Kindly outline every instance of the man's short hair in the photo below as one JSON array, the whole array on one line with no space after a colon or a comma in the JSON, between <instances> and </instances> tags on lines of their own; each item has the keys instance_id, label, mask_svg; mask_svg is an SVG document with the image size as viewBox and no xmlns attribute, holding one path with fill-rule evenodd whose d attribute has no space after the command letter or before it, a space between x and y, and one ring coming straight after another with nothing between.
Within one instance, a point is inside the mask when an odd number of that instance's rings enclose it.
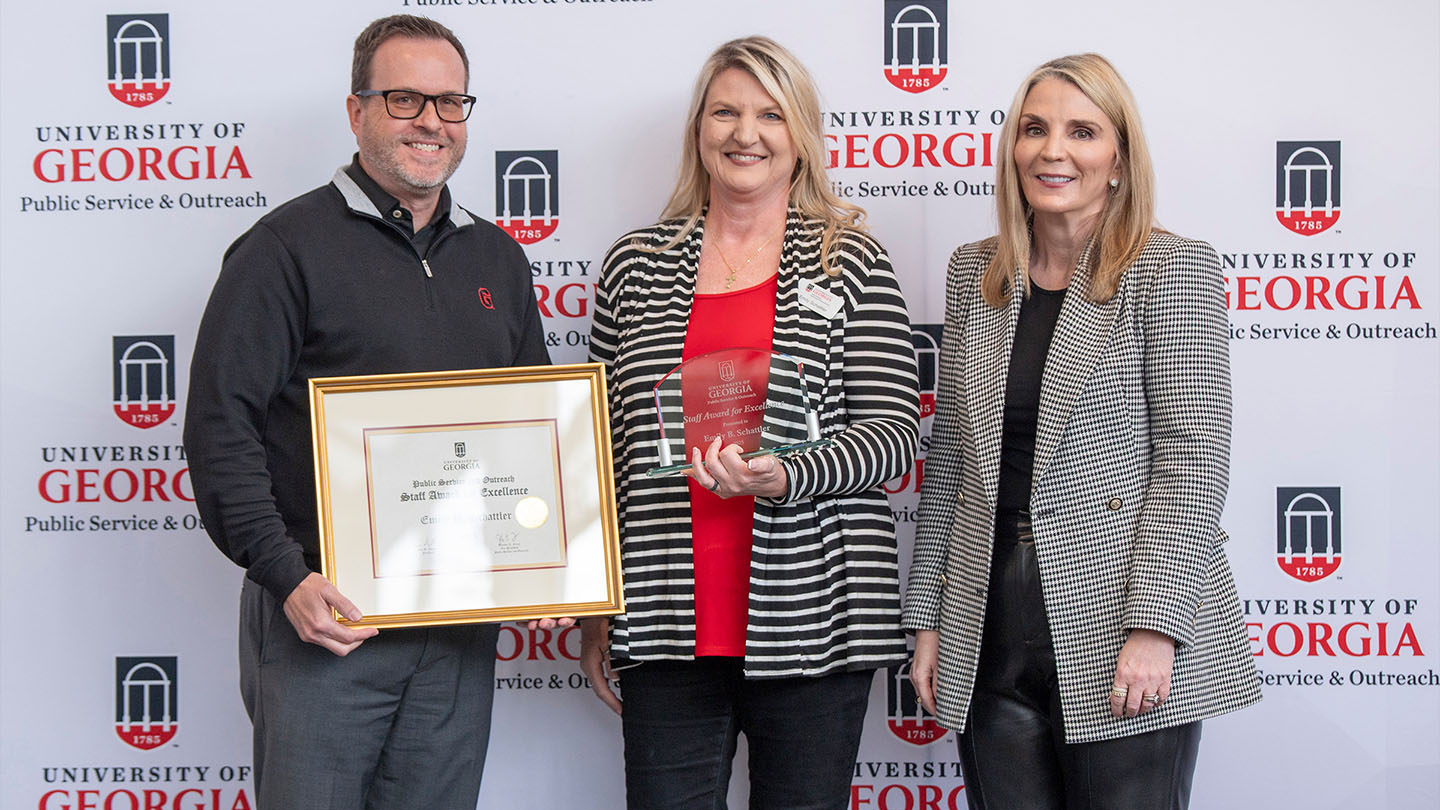
<instances>
[{"instance_id":1,"label":"man's short hair","mask_svg":"<svg viewBox=\"0 0 1440 810\"><path fill-rule=\"evenodd\" d=\"M366 89L394 89L390 88L372 88L368 86L374 54L385 41L397 36L421 39L438 39L446 41L455 48L462 60L465 72L466 89L468 89L469 69L468 57L463 45L451 29L432 19L411 15L400 14L377 19L371 23L357 36L354 46L351 86L351 93Z\"/></svg>"}]
</instances>

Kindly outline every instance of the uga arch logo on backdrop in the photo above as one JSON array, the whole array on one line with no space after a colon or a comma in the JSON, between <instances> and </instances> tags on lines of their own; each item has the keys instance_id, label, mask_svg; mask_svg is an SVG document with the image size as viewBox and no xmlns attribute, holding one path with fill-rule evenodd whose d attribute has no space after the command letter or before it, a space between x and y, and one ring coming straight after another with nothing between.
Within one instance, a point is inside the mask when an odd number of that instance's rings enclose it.
<instances>
[{"instance_id":1,"label":"uga arch logo on backdrop","mask_svg":"<svg viewBox=\"0 0 1440 810\"><path fill-rule=\"evenodd\" d=\"M932 416L935 412L941 342L943 334L943 324L925 323L916 323L911 325L913 346L916 354L920 396L920 418Z\"/></svg>"},{"instance_id":2,"label":"uga arch logo on backdrop","mask_svg":"<svg viewBox=\"0 0 1440 810\"><path fill-rule=\"evenodd\" d=\"M107 80L111 94L122 103L139 108L155 103L166 95L170 87L170 35L167 14L114 14L106 16Z\"/></svg>"},{"instance_id":3,"label":"uga arch logo on backdrop","mask_svg":"<svg viewBox=\"0 0 1440 810\"><path fill-rule=\"evenodd\" d=\"M142 336L117 336L112 338L113 368L113 408L115 415L125 423L137 428L148 429L164 423L173 413L176 406L174 335L146 335Z\"/></svg>"},{"instance_id":4,"label":"uga arch logo on backdrop","mask_svg":"<svg viewBox=\"0 0 1440 810\"><path fill-rule=\"evenodd\" d=\"M150 750L168 743L178 732L178 660L176 656L150 656L146 657L115 657L115 727L117 735L126 744L142 750Z\"/></svg>"},{"instance_id":5,"label":"uga arch logo on backdrop","mask_svg":"<svg viewBox=\"0 0 1440 810\"><path fill-rule=\"evenodd\" d=\"M900 740L918 746L930 744L945 736L947 730L927 711L919 704L914 687L909 678L910 663L885 669L886 687L886 724L891 733Z\"/></svg>"},{"instance_id":6,"label":"uga arch logo on backdrop","mask_svg":"<svg viewBox=\"0 0 1440 810\"><path fill-rule=\"evenodd\" d=\"M940 85L947 72L947 0L884 0L884 73L887 80L897 88L912 93L921 93Z\"/></svg>"},{"instance_id":7,"label":"uga arch logo on backdrop","mask_svg":"<svg viewBox=\"0 0 1440 810\"><path fill-rule=\"evenodd\" d=\"M496 208L495 223L522 244L534 244L553 235L559 222L558 150L532 150L528 151L497 151L495 172Z\"/></svg>"},{"instance_id":8,"label":"uga arch logo on backdrop","mask_svg":"<svg viewBox=\"0 0 1440 810\"><path fill-rule=\"evenodd\" d=\"M1316 582L1336 572L1341 564L1341 488L1333 487L1276 487L1276 559L1280 569L1293 578L1306 582Z\"/></svg>"},{"instance_id":9,"label":"uga arch logo on backdrop","mask_svg":"<svg viewBox=\"0 0 1440 810\"><path fill-rule=\"evenodd\" d=\"M1341 201L1341 141L1276 141L1276 216L1280 223L1297 234L1311 236L1324 232L1339 220Z\"/></svg>"}]
</instances>

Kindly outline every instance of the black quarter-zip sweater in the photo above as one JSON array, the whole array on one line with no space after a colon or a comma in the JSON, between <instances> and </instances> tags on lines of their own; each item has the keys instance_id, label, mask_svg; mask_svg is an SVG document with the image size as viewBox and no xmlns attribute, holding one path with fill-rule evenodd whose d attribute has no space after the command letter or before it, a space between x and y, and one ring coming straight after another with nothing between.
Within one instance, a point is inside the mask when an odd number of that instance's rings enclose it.
<instances>
[{"instance_id":1,"label":"black quarter-zip sweater","mask_svg":"<svg viewBox=\"0 0 1440 810\"><path fill-rule=\"evenodd\" d=\"M214 544L281 602L320 563L308 387L309 378L549 364L526 257L518 244L499 228L452 204L446 188L431 224L415 235L407 212L354 163L337 171L331 183L290 201L266 215L229 247L199 328L191 369L184 437L198 509Z\"/></svg>"}]
</instances>

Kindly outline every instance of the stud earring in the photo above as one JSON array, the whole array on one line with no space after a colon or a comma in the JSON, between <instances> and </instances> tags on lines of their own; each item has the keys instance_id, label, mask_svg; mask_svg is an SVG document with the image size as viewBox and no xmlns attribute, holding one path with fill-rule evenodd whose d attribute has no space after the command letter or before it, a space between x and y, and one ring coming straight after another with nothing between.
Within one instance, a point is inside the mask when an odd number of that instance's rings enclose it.
<instances>
[{"instance_id":1,"label":"stud earring","mask_svg":"<svg viewBox=\"0 0 1440 810\"><path fill-rule=\"evenodd\" d=\"M1119 180L1115 178L1110 178L1109 184L1112 189L1118 188L1119 184Z\"/></svg>"}]
</instances>

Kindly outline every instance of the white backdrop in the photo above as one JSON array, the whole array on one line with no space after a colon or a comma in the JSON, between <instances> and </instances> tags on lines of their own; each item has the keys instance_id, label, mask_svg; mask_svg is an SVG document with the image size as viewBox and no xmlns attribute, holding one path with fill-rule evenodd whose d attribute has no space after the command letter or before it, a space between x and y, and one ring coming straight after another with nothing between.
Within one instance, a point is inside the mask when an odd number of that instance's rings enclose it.
<instances>
[{"instance_id":1,"label":"white backdrop","mask_svg":"<svg viewBox=\"0 0 1440 810\"><path fill-rule=\"evenodd\" d=\"M992 232L992 142L1019 79L1045 58L1090 49L1108 55L1135 89L1155 154L1164 226L1214 243L1229 276L1236 413L1231 487L1224 525L1267 695L1260 707L1207 724L1193 799L1196 807L1433 807L1440 798L1440 713L1437 709L1440 343L1436 336L1440 15L1433 1L1163 4L1104 0L1085 4L854 0L503 0L193 3L83 0L51 5L2 0L0 17L0 302L3 318L0 418L0 808L249 808L249 729L236 690L234 626L241 575L197 529L179 437L194 330L226 245L268 209L325 181L355 148L342 114L353 36L373 17L404 11L434 15L455 29L470 50L475 111L467 159L451 186L467 208L496 219L497 152L534 153L553 168L554 230L528 246L557 362L582 359L597 264L614 236L655 219L673 180L690 82L709 50L730 36L767 33L793 49L821 83L836 184L869 211L872 230L889 249L910 302L924 369L942 317L943 265L954 246ZM621 807L619 725L577 675L578 632L546 637L508 626L502 635L492 745L480 807ZM953 736L891 712L914 704L877 677L850 806L891 810L964 807ZM921 93L890 83L884 70L892 20L908 5L923 5L939 24L942 72L901 72ZM116 36L130 43L138 33L158 38L166 84L109 88ZM889 486L907 558L920 471ZM126 722L125 695L153 697L152 718L174 723L139 729ZM122 47L121 72L131 75L136 48L152 80L155 44ZM1293 228L1282 222L1287 162L1290 181ZM1276 551L1287 536L1300 552L1288 561ZM1310 216L1303 215L1305 178L1312 180Z\"/></svg>"}]
</instances>

